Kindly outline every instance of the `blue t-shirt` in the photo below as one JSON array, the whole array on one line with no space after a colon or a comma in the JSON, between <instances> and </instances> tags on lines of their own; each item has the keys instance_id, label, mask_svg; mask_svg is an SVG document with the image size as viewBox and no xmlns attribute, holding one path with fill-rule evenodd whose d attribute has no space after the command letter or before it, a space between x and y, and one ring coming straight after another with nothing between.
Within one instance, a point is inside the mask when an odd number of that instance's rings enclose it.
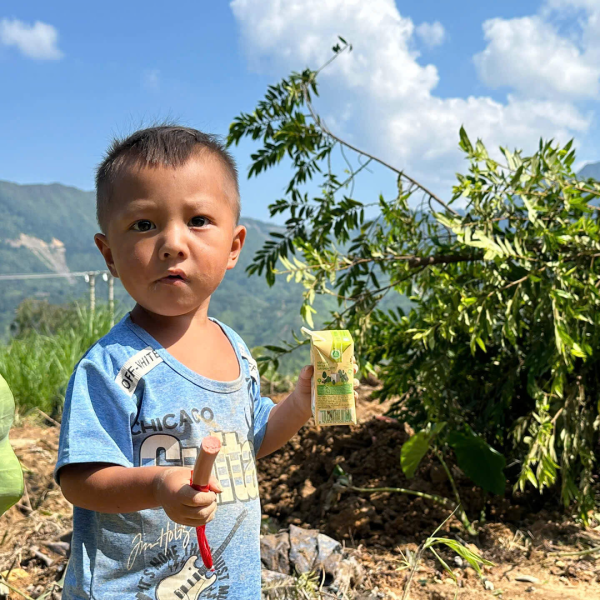
<instances>
[{"instance_id":1,"label":"blue t-shirt","mask_svg":"<svg viewBox=\"0 0 600 600\"><path fill-rule=\"evenodd\" d=\"M219 436L223 445L213 468L222 488L215 517L206 527L206 534L212 553L215 572L206 571L199 554L195 529L172 522L161 508L121 514L107 514L74 507L74 527L71 553L64 584L63 599L203 600L208 599L260 599L260 508L255 458L265 433L269 413L274 405L270 399L261 397L258 371L246 345L234 331L213 319L221 327L234 348L240 367L239 378L228 383L207 379L183 365L143 329L132 322L129 313L104 337L91 347L77 365L68 385L61 428L58 458L54 473L56 480L60 477L59 469L67 464L100 462L132 467L151 465L193 467L202 439L208 435Z\"/></svg>"}]
</instances>

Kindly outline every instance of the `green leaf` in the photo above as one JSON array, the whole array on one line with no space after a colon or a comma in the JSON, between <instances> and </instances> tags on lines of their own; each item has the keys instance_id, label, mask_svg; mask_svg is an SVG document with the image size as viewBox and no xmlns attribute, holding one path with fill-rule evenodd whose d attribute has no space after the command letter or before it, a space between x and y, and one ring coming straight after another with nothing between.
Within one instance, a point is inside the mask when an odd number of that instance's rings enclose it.
<instances>
[{"instance_id":1,"label":"green leaf","mask_svg":"<svg viewBox=\"0 0 600 600\"><path fill-rule=\"evenodd\" d=\"M414 475L422 459L429 450L431 438L432 435L422 430L414 435L402 445L400 459L402 470L407 478L412 478Z\"/></svg>"},{"instance_id":2,"label":"green leaf","mask_svg":"<svg viewBox=\"0 0 600 600\"><path fill-rule=\"evenodd\" d=\"M400 457L401 466L404 473L407 478L413 477L422 459L429 449L431 442L444 428L446 424L445 422L440 422L433 425L430 431L420 431L407 440L402 447Z\"/></svg>"},{"instance_id":3,"label":"green leaf","mask_svg":"<svg viewBox=\"0 0 600 600\"><path fill-rule=\"evenodd\" d=\"M484 439L476 435L470 429L465 432L451 432L448 436L448 442L456 454L458 465L463 472L477 485L483 489L498 495L505 494L506 480L503 472L506 462L504 456L487 444Z\"/></svg>"},{"instance_id":4,"label":"green leaf","mask_svg":"<svg viewBox=\"0 0 600 600\"><path fill-rule=\"evenodd\" d=\"M22 497L24 487L23 474L18 460L9 442L9 430L14 418L15 405L13 395L6 381L0 375L0 516Z\"/></svg>"},{"instance_id":5,"label":"green leaf","mask_svg":"<svg viewBox=\"0 0 600 600\"><path fill-rule=\"evenodd\" d=\"M480 565L482 564L493 567L494 563L473 552L465 546L456 540L445 538L437 538L437 537L432 540L433 544L443 544L447 546L467 561L480 576L482 576Z\"/></svg>"},{"instance_id":6,"label":"green leaf","mask_svg":"<svg viewBox=\"0 0 600 600\"><path fill-rule=\"evenodd\" d=\"M460 136L460 146L465 152L472 153L473 149L472 145L465 130L463 126L461 126L459 134Z\"/></svg>"}]
</instances>

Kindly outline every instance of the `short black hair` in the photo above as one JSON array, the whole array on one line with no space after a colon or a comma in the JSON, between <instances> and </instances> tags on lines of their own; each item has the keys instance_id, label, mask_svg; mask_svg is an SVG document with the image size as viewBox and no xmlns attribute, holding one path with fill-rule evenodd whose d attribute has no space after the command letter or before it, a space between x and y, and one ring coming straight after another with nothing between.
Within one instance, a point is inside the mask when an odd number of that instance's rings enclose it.
<instances>
[{"instance_id":1,"label":"short black hair","mask_svg":"<svg viewBox=\"0 0 600 600\"><path fill-rule=\"evenodd\" d=\"M186 163L194 154L208 152L221 161L229 174L235 189L234 210L237 225L240 215L240 198L237 167L233 158L217 135L203 133L198 130L183 126L171 124L165 124L136 131L125 139L114 138L104 159L98 167L96 173L96 210L97 220L102 232L106 233L109 214L112 184L123 169L134 165L179 167Z\"/></svg>"}]
</instances>

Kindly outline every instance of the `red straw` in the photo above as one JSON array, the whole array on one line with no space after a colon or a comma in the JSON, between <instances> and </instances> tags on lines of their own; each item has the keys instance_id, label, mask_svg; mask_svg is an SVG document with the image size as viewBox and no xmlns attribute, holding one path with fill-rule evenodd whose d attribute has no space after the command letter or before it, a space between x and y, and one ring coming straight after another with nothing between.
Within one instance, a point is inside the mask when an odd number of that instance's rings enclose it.
<instances>
[{"instance_id":1,"label":"red straw","mask_svg":"<svg viewBox=\"0 0 600 600\"><path fill-rule=\"evenodd\" d=\"M221 443L220 439L213 436L207 436L202 441L196 461L191 477L190 484L193 489L204 492L209 491L209 481L211 472L217 455L221 448ZM208 543L205 532L205 525L196 527L198 543L201 556L204 564L207 569L213 569L213 564L211 552Z\"/></svg>"},{"instance_id":2,"label":"red straw","mask_svg":"<svg viewBox=\"0 0 600 600\"><path fill-rule=\"evenodd\" d=\"M197 538L202 561L207 569L213 569L213 564L211 552L205 532L205 524L200 526L196 527ZM191 487L199 491L205 492L209 491L209 485L202 486L194 484L191 477L190 482Z\"/></svg>"}]
</instances>

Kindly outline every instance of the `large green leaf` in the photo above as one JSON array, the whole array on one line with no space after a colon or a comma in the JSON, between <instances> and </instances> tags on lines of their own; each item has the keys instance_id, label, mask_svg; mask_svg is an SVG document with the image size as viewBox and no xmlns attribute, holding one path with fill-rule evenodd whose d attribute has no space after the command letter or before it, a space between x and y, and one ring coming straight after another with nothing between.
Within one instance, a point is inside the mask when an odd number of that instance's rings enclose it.
<instances>
[{"instance_id":1,"label":"large green leaf","mask_svg":"<svg viewBox=\"0 0 600 600\"><path fill-rule=\"evenodd\" d=\"M430 430L420 431L407 440L402 447L400 457L401 467L406 477L412 479L422 459L429 449L432 439L445 427L445 422L436 423Z\"/></svg>"},{"instance_id":2,"label":"large green leaf","mask_svg":"<svg viewBox=\"0 0 600 600\"><path fill-rule=\"evenodd\" d=\"M429 449L431 435L423 431L417 433L407 440L402 446L400 460L402 469L406 477L411 478L413 477L422 459Z\"/></svg>"},{"instance_id":3,"label":"large green leaf","mask_svg":"<svg viewBox=\"0 0 600 600\"><path fill-rule=\"evenodd\" d=\"M497 495L503 495L505 491L506 481L503 471L506 463L504 456L487 444L484 439L476 435L470 429L465 432L451 432L448 436L448 442L456 454L458 465L465 474L478 486Z\"/></svg>"},{"instance_id":4,"label":"large green leaf","mask_svg":"<svg viewBox=\"0 0 600 600\"><path fill-rule=\"evenodd\" d=\"M0 375L0 514L2 514L17 502L21 497L24 485L22 471L19 462L10 445L8 436L10 428L14 418L15 405L12 393L5 380Z\"/></svg>"}]
</instances>

